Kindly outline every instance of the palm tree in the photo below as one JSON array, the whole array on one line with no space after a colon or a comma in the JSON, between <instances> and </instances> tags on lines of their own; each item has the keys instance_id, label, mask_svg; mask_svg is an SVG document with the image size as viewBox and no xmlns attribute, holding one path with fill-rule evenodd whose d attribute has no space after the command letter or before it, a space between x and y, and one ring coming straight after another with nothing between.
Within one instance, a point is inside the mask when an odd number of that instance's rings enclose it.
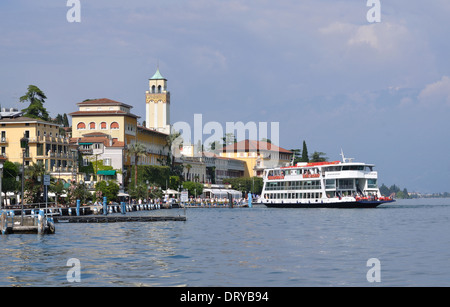
<instances>
[{"instance_id":1,"label":"palm tree","mask_svg":"<svg viewBox=\"0 0 450 307\"><path fill-rule=\"evenodd\" d=\"M138 172L137 168L138 162L139 157L143 157L146 156L147 153L146 148L142 143L133 143L135 144L128 145L127 152L127 156L133 157L135 158L134 162L135 168L135 188L137 185L137 178Z\"/></svg>"},{"instance_id":2,"label":"palm tree","mask_svg":"<svg viewBox=\"0 0 450 307\"><path fill-rule=\"evenodd\" d=\"M187 168L186 180L190 181L189 178L189 174L190 170L192 167L192 165L190 164L186 164L188 165L185 165L186 170Z\"/></svg>"},{"instance_id":3,"label":"palm tree","mask_svg":"<svg viewBox=\"0 0 450 307\"><path fill-rule=\"evenodd\" d=\"M45 166L41 163L33 163L27 167L25 171L25 175L29 178L26 181L26 185L25 187L28 193L28 197L27 202L31 202L33 203L42 201L41 194L43 191L43 175L49 173L45 170Z\"/></svg>"},{"instance_id":4,"label":"palm tree","mask_svg":"<svg viewBox=\"0 0 450 307\"><path fill-rule=\"evenodd\" d=\"M181 143L183 142L178 139L181 135L182 134L178 131L179 132L173 132L169 135L167 136L166 141L166 146L167 146L169 150L167 162L167 165L170 166L171 170L173 169L174 162L173 151L173 146L178 144L179 145L183 144Z\"/></svg>"}]
</instances>

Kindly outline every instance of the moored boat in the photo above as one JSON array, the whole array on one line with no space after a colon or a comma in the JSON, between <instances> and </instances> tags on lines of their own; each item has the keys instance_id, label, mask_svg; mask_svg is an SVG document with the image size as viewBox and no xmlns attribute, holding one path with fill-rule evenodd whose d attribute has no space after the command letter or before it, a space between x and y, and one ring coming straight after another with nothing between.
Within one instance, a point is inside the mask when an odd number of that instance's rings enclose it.
<instances>
[{"instance_id":1,"label":"moored boat","mask_svg":"<svg viewBox=\"0 0 450 307\"><path fill-rule=\"evenodd\" d=\"M396 201L391 197L382 196L378 187L378 174L374 169L375 165L357 162L347 158L342 154L342 161L307 163L300 163L290 166L268 169L264 170L264 185L260 200L266 207L289 208L374 208L382 204Z\"/></svg>"}]
</instances>

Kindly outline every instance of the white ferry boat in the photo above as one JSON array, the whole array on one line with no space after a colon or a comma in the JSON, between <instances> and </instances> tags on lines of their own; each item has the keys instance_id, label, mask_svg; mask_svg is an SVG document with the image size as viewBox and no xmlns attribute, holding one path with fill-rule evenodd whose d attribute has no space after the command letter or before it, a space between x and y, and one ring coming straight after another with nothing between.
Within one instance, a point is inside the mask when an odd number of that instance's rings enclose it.
<instances>
[{"instance_id":1,"label":"white ferry boat","mask_svg":"<svg viewBox=\"0 0 450 307\"><path fill-rule=\"evenodd\" d=\"M266 207L305 208L374 208L382 204L395 201L390 197L381 196L377 183L378 175L373 164L357 163L341 154L343 161L308 163L301 163L291 166L268 169L264 170L264 185L260 200Z\"/></svg>"}]
</instances>

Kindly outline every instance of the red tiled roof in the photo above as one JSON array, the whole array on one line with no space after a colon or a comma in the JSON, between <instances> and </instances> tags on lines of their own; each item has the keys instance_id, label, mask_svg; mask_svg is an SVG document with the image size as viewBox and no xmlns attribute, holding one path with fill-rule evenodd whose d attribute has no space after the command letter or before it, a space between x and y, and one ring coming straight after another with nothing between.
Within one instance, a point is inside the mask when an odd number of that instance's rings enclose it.
<instances>
[{"instance_id":1,"label":"red tiled roof","mask_svg":"<svg viewBox=\"0 0 450 307\"><path fill-rule=\"evenodd\" d=\"M293 152L285 149L264 141L258 141L250 140L246 139L248 140L241 141L227 146L222 149L223 152L237 152L241 151L243 152L266 151L273 151L283 153L292 154Z\"/></svg>"},{"instance_id":2,"label":"red tiled roof","mask_svg":"<svg viewBox=\"0 0 450 307\"><path fill-rule=\"evenodd\" d=\"M68 114L71 116L82 116L91 115L100 116L104 115L106 116L110 115L127 116L138 118L140 118L140 116L135 115L131 113L128 113L124 111L116 110L111 110L107 111L78 111L70 113Z\"/></svg>"},{"instance_id":3,"label":"red tiled roof","mask_svg":"<svg viewBox=\"0 0 450 307\"><path fill-rule=\"evenodd\" d=\"M133 107L124 103L113 100L106 98L101 98L99 99L88 100L81 102L80 102L76 104L80 106L93 105L116 105L114 106L121 105L131 108Z\"/></svg>"}]
</instances>

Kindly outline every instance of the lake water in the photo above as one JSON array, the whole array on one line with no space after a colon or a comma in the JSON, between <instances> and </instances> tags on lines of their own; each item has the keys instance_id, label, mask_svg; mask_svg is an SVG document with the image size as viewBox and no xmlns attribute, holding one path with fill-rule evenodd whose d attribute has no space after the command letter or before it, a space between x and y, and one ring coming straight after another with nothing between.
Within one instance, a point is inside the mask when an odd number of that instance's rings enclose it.
<instances>
[{"instance_id":1,"label":"lake water","mask_svg":"<svg viewBox=\"0 0 450 307\"><path fill-rule=\"evenodd\" d=\"M373 209L271 209L263 207L224 209L186 209L187 222L116 223L106 224L56 224L56 234L43 236L33 235L16 235L0 236L0 286L206 286L255 286L280 287L315 286L450 286L450 199L418 199L399 201ZM372 258L379 259L380 283L369 283L366 276L371 267L367 266L367 261ZM80 282L69 282L66 275L72 267L66 264L71 257L80 261ZM127 214L149 214L172 215L183 214L183 210L144 211Z\"/></svg>"}]
</instances>

